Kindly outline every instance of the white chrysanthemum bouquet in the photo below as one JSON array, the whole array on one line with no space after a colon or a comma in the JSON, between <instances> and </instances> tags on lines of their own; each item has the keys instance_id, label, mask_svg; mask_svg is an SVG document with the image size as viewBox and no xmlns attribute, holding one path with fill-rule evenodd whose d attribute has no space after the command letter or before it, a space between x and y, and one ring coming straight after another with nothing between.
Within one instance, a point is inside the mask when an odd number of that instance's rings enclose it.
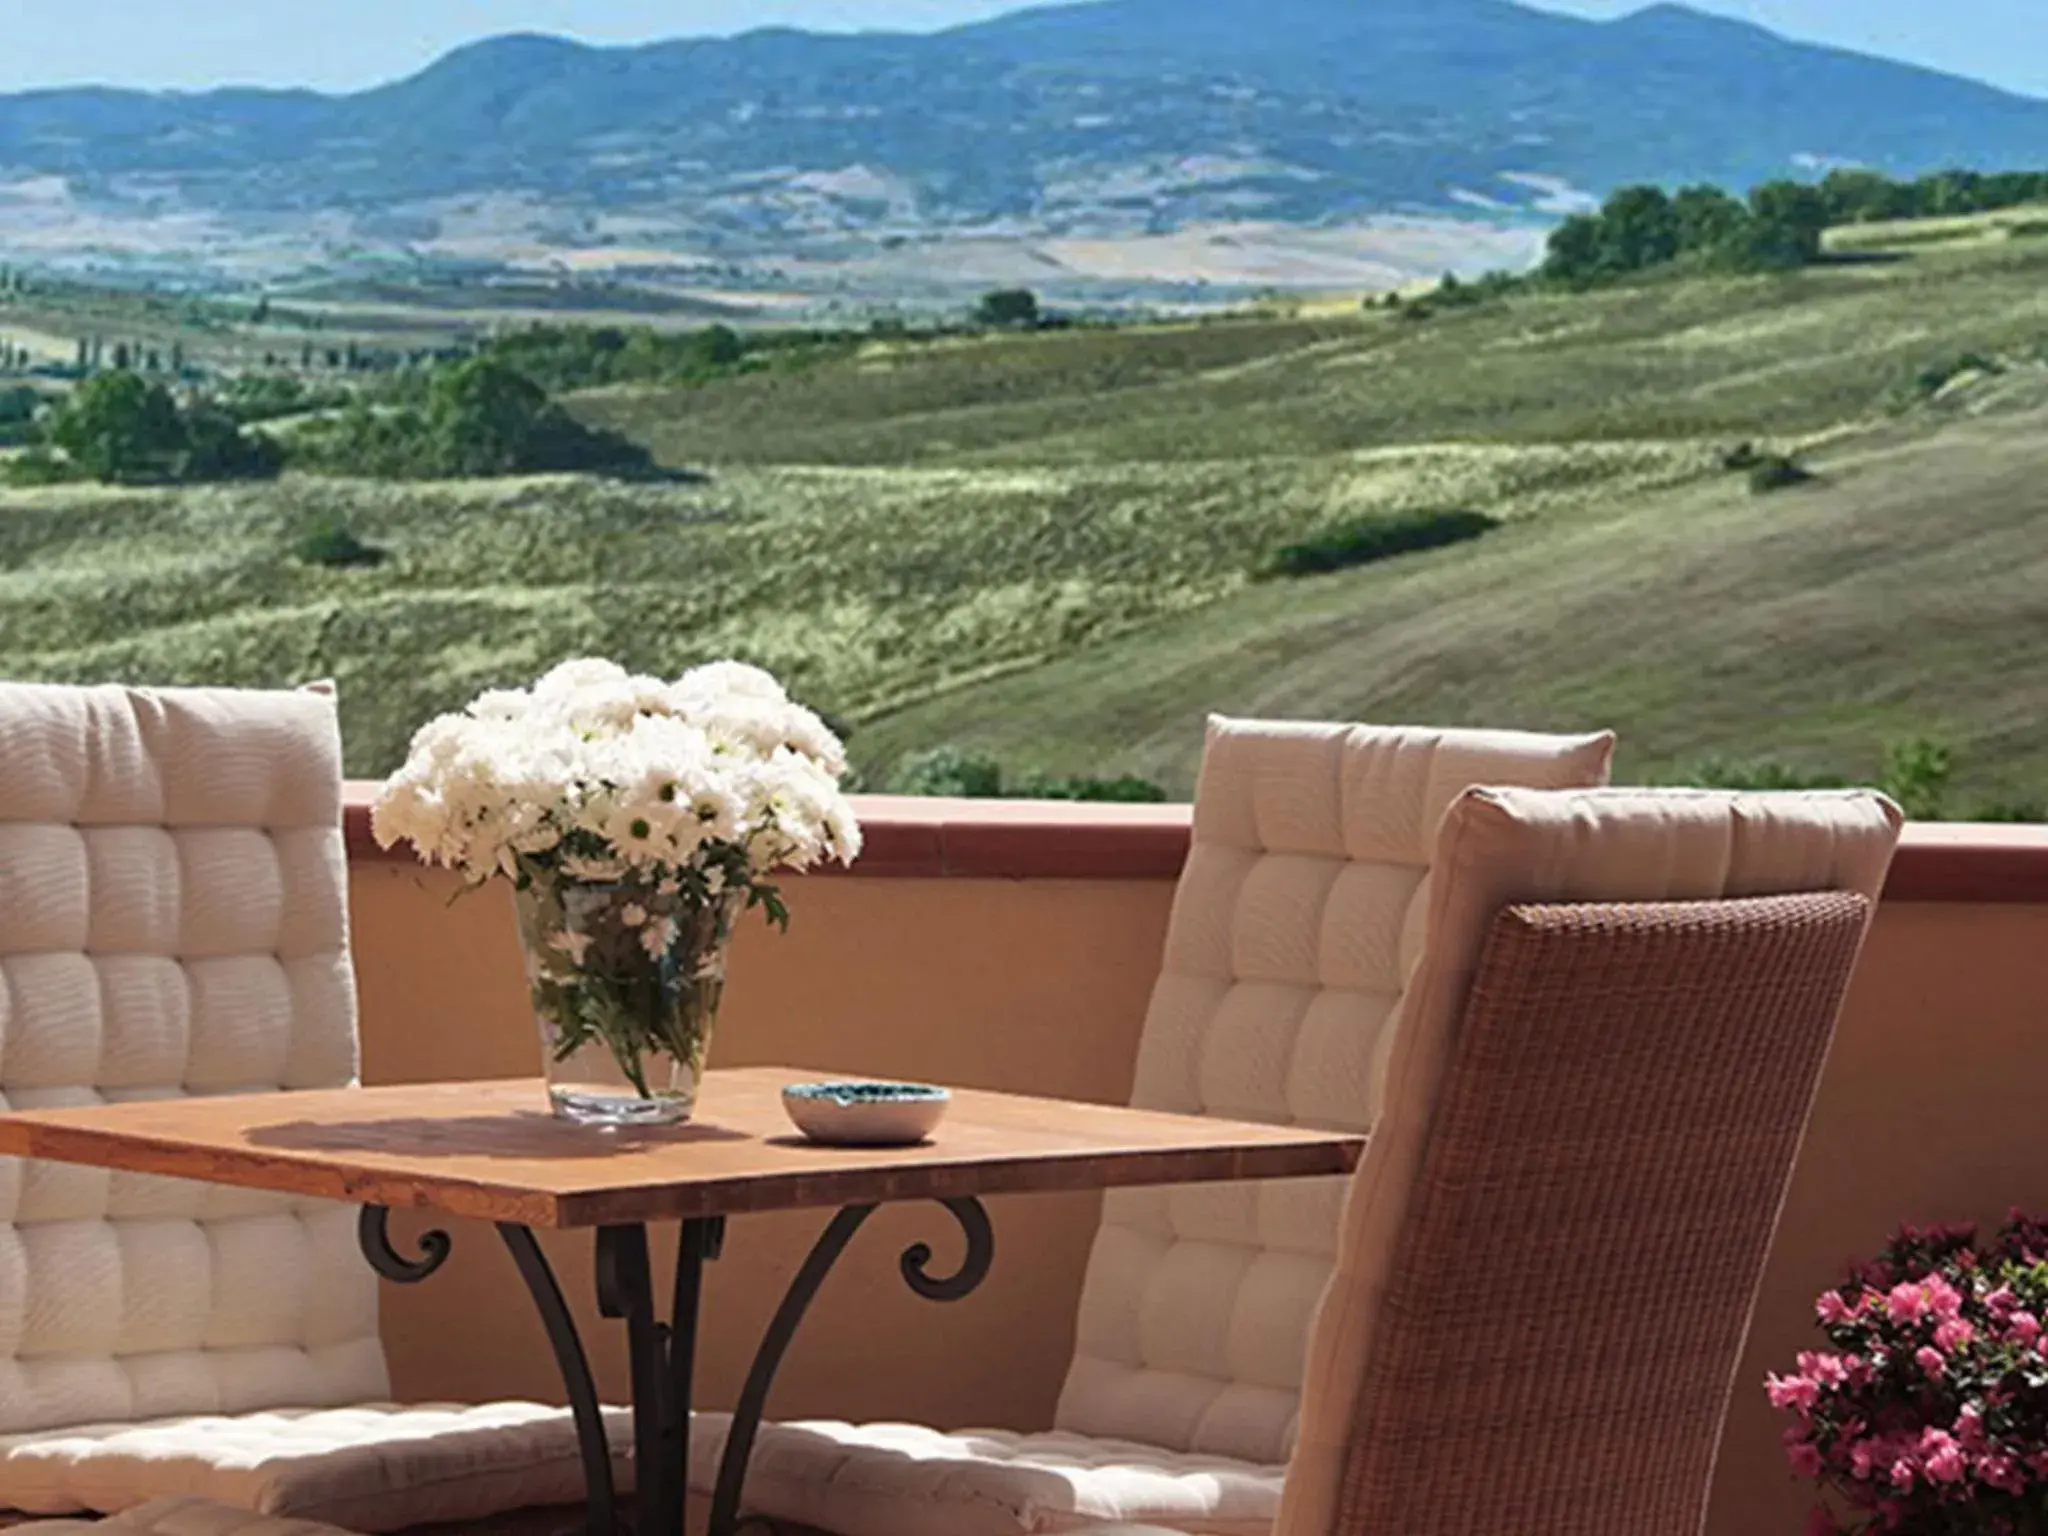
<instances>
[{"instance_id":1,"label":"white chrysanthemum bouquet","mask_svg":"<svg viewBox=\"0 0 2048 1536\"><path fill-rule=\"evenodd\" d=\"M458 869L472 886L503 875L517 892L531 991L549 1052L552 1097L559 1113L610 1124L682 1119L691 1108L722 986L725 949L737 912L759 906L781 927L788 913L771 874L857 856L860 831L839 783L846 767L842 745L816 714L794 702L767 672L731 661L701 667L672 682L631 675L608 661L565 662L528 689L485 692L464 713L434 719L415 736L407 763L387 782L372 811L378 843L412 842L423 861ZM646 1067L649 1054L670 1058L668 1081L659 1085Z\"/></svg>"}]
</instances>

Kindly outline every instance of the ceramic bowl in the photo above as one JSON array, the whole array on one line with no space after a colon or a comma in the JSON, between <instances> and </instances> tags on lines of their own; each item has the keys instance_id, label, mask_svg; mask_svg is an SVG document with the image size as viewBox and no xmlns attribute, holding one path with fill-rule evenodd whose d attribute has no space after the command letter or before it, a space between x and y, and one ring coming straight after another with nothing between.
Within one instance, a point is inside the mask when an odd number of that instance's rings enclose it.
<instances>
[{"instance_id":1,"label":"ceramic bowl","mask_svg":"<svg viewBox=\"0 0 2048 1536\"><path fill-rule=\"evenodd\" d=\"M928 1139L943 1117L951 1097L946 1089L924 1085L882 1082L834 1081L790 1085L783 1090L782 1103L790 1119L807 1138L825 1144L881 1146L914 1144Z\"/></svg>"}]
</instances>

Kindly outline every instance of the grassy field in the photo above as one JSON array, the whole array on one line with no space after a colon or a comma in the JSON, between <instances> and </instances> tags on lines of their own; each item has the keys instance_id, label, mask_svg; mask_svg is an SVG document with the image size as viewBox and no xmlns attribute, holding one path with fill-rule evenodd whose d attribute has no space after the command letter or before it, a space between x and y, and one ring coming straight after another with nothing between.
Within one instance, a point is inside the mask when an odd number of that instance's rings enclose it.
<instances>
[{"instance_id":1,"label":"grassy field","mask_svg":"<svg viewBox=\"0 0 2048 1536\"><path fill-rule=\"evenodd\" d=\"M1676 778L1705 759L1768 760L1859 777L1877 774L1886 745L1926 734L1956 750L1961 803L2041 801L2048 781L2048 411L1960 420L1935 435L1845 446L1816 458L1821 484L1759 499L1736 478L1705 479L1654 497L1600 497L1461 548L1381 567L1255 589L1051 665L947 694L874 723L859 744L876 761L943 740L1020 765L1085 765L1191 787L1205 712L1620 730L1624 778Z\"/></svg>"},{"instance_id":2,"label":"grassy field","mask_svg":"<svg viewBox=\"0 0 2048 1536\"><path fill-rule=\"evenodd\" d=\"M739 653L784 671L802 694L855 726L854 757L876 783L908 752L944 742L992 752L1015 771L1136 772L1186 788L1205 710L1618 728L1625 774L1671 774L1704 757L1774 759L1865 775L1894 740L1937 735L1957 749L1963 799L2048 800L2048 449L2048 242L2003 238L1772 278L1690 279L1580 295L1523 296L1421 318L1359 311L865 347L857 356L690 389L595 392L572 402L581 415L636 435L697 483L633 487L573 479L403 485L292 478L273 486L123 491L78 487L0 493L0 672L16 676L266 683L337 677L352 772L383 772L426 715L581 651L667 672L712 654ZM1252 574L1276 547L1361 517L1455 507L1506 520L1479 541L1329 577L1266 583ZM1743 440L1807 452L1819 484L1758 498L1720 460ZM292 553L307 528L336 521L390 554L375 570L311 568Z\"/></svg>"},{"instance_id":3,"label":"grassy field","mask_svg":"<svg viewBox=\"0 0 2048 1536\"><path fill-rule=\"evenodd\" d=\"M702 487L624 487L568 478L409 486L299 479L262 487L119 491L70 487L0 495L0 673L21 676L283 683L331 674L341 682L350 769L375 774L393 766L415 724L487 684L520 678L569 653L603 653L640 667L671 672L707 655L742 652L775 668L818 705L860 721L950 688L1066 655L1245 590L1255 564L1276 545L1337 518L1445 504L1483 504L1510 516L1538 517L1590 493L1634 497L1699 476L1708 463L1695 445L1636 444L1598 449L1432 447L1317 460L1009 471L749 467L723 472ZM293 557L298 536L330 520L391 553L375 570L326 570Z\"/></svg>"},{"instance_id":4,"label":"grassy field","mask_svg":"<svg viewBox=\"0 0 2048 1536\"><path fill-rule=\"evenodd\" d=\"M601 393L579 403L583 414L633 434L672 463L973 464L1172 462L1337 453L1416 442L1562 442L1812 434L1908 404L1917 374L1965 351L2038 357L2048 339L2048 242L2020 242L1891 262L1824 267L1782 276L1668 280L1594 293L1530 295L1413 321L1396 310L1312 320L1232 321L1116 332L1083 330L905 348L879 344L851 363L733 380L711 389Z\"/></svg>"}]
</instances>

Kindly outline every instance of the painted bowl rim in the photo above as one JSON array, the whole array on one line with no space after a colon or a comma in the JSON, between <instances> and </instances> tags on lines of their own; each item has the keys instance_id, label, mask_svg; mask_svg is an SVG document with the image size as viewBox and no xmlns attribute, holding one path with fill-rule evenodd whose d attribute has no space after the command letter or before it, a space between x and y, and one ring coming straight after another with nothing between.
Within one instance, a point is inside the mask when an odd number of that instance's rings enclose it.
<instances>
[{"instance_id":1,"label":"painted bowl rim","mask_svg":"<svg viewBox=\"0 0 2048 1536\"><path fill-rule=\"evenodd\" d=\"M783 1098L812 1103L827 1103L850 1107L866 1105L945 1103L951 1099L949 1089L933 1085L879 1080L842 1079L791 1084L782 1089Z\"/></svg>"}]
</instances>

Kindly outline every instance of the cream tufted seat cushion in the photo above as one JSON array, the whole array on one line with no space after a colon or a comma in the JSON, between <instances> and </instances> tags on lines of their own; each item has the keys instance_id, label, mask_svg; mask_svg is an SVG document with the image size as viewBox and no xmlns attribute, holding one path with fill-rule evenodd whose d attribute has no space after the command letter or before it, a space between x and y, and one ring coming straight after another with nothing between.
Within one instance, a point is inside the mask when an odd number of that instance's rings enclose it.
<instances>
[{"instance_id":1,"label":"cream tufted seat cushion","mask_svg":"<svg viewBox=\"0 0 2048 1536\"><path fill-rule=\"evenodd\" d=\"M0 1461L16 1508L39 1513L125 1509L170 1493L199 1497L264 1514L316 1518L368 1532L484 1517L508 1510L580 1503L585 1492L573 1422L558 1408L503 1401L485 1405L363 1405L337 1409L289 1410L87 1427L0 1438ZM613 1466L621 1486L630 1487L630 1418L622 1408L610 1411L614 1443L622 1448Z\"/></svg>"},{"instance_id":2,"label":"cream tufted seat cushion","mask_svg":"<svg viewBox=\"0 0 2048 1536\"><path fill-rule=\"evenodd\" d=\"M0 686L0 1110L345 1085L357 1074L356 1000L348 940L339 735L332 693ZM268 1510L353 1512L361 1489L383 1499L369 1525L412 1523L407 1488L428 1508L481 1516L540 1491L577 1498L581 1480L547 1476L574 1437L563 1413L521 1405L425 1414L373 1407L326 1415L264 1412L376 1404L390 1391L378 1331L377 1281L357 1250L354 1208L167 1178L0 1157L0 1509L115 1511L162 1493L206 1490Z\"/></svg>"},{"instance_id":3,"label":"cream tufted seat cushion","mask_svg":"<svg viewBox=\"0 0 2048 1536\"><path fill-rule=\"evenodd\" d=\"M1334 1261L1346 1180L1337 1178L1110 1192L1093 1250L1054 1436L945 1435L886 1426L765 1425L748 1484L747 1509L826 1526L847 1536L898 1536L934 1497L983 1512L971 1530L1060 1530L1108 1517L1218 1533L1268 1529L1281 1474L1293 1446L1310 1328ZM1216 720L1211 721L1195 806L1193 846L1178 887L1162 964L1141 1037L1133 1100L1140 1107L1347 1130L1370 1129L1407 982L1420 957L1437 823L1454 800L1475 783L1570 789L1605 782L1613 738ZM1085 1475L1035 1460L1041 1452L1086 1463ZM723 1416L701 1415L704 1442L723 1438ZM709 1491L709 1462L694 1454L693 1488ZM824 1484L862 1497L818 1502Z\"/></svg>"},{"instance_id":4,"label":"cream tufted seat cushion","mask_svg":"<svg viewBox=\"0 0 2048 1536\"><path fill-rule=\"evenodd\" d=\"M33 1522L13 1528L23 1536L127 1536L351 1536L337 1527L310 1520L264 1515L191 1496L167 1496L125 1511L105 1521L55 1520Z\"/></svg>"},{"instance_id":5,"label":"cream tufted seat cushion","mask_svg":"<svg viewBox=\"0 0 2048 1536\"><path fill-rule=\"evenodd\" d=\"M1278 1511L1282 1479L1281 1468L1168 1452L1149 1445L1056 1432L1027 1435L989 1429L948 1433L907 1423L856 1425L819 1421L779 1426L756 1447L748 1487L773 1492L772 1504L750 1497L747 1508L779 1520L850 1533L889 1532L894 1536L1015 1536L1019 1533L1065 1533L1096 1525L1115 1525L1136 1517L1206 1536L1267 1536ZM710 1488L724 1442L722 1416L692 1441L693 1483Z\"/></svg>"}]
</instances>

